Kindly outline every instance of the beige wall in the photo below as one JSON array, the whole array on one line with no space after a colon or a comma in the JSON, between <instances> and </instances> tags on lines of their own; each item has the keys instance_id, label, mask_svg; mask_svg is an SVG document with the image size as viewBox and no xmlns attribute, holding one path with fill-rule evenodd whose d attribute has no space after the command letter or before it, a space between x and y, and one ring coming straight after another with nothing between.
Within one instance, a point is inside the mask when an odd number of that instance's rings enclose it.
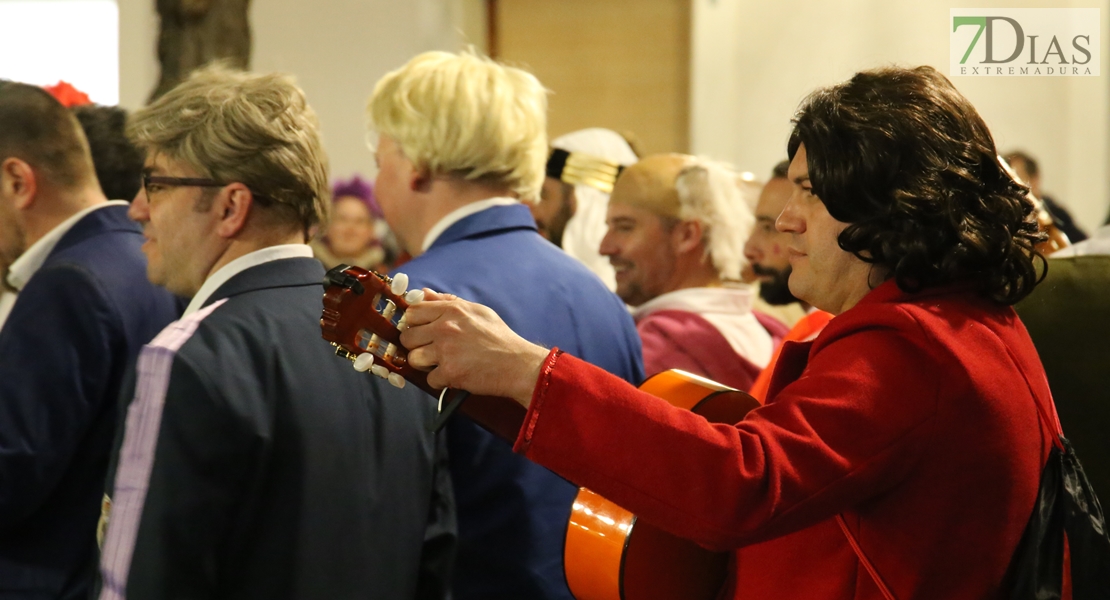
<instances>
[{"instance_id":1,"label":"beige wall","mask_svg":"<svg viewBox=\"0 0 1110 600\"><path fill-rule=\"evenodd\" d=\"M551 99L551 132L556 135L581 127L599 125L634 131L647 151L690 149L722 158L764 177L784 152L791 114L809 90L848 78L856 70L888 63L947 65L949 8L963 6L1042 7L1040 0L922 0L917 2L880 0L844 0L834 3L750 0L499 0L498 4L521 26L501 32L506 57L530 64L554 93ZM314 2L295 0L256 0L252 12L255 30L255 69L283 69L298 75L321 119L334 173L370 172L372 162L363 142L362 105L376 79L422 49L461 47L465 31L481 35L483 0L333 0ZM1067 204L1083 226L1091 230L1105 218L1110 194L1110 88L1105 75L1097 78L953 78L954 83L978 106L1003 150L1022 146L1042 162L1044 188ZM121 104L132 109L143 104L158 74L154 54L157 26L153 0L119 0L121 24ZM1065 0L1053 6L1097 6L1110 18L1110 0ZM1110 71L1110 43L1103 28L1102 63ZM688 67L681 65L684 34L689 36ZM558 61L543 48L558 47Z\"/></svg>"},{"instance_id":2,"label":"beige wall","mask_svg":"<svg viewBox=\"0 0 1110 600\"><path fill-rule=\"evenodd\" d=\"M530 69L552 93L550 97L549 132L554 137L580 128L600 126L635 135L643 152L685 151L689 143L689 0L497 0L498 58Z\"/></svg>"},{"instance_id":3,"label":"beige wall","mask_svg":"<svg viewBox=\"0 0 1110 600\"><path fill-rule=\"evenodd\" d=\"M1042 2L1038 0L922 0L918 1L860 0L821 3L792 0L694 0L690 143L695 151L728 160L765 178L776 161L784 157L791 115L807 92L843 80L857 70L890 64L930 64L947 73L949 56L949 9L963 7L1101 7L1104 21L1110 14L1110 3L1105 0ZM954 84L974 103L992 130L1001 151L1022 147L1040 159L1044 189L1067 204L1084 228L1091 230L1103 222L1110 198L1110 147L1110 90L1105 69L1110 65L1110 51L1104 24L1102 49L1103 77L953 78Z\"/></svg>"},{"instance_id":4,"label":"beige wall","mask_svg":"<svg viewBox=\"0 0 1110 600\"><path fill-rule=\"evenodd\" d=\"M159 74L156 52L157 35L159 24L154 0L117 0L120 18L120 105L130 110L143 106L157 82Z\"/></svg>"},{"instance_id":5,"label":"beige wall","mask_svg":"<svg viewBox=\"0 0 1110 600\"><path fill-rule=\"evenodd\" d=\"M463 25L476 0L332 0L313 2L298 0L255 0L250 8L253 31L252 68L257 71L280 71L295 74L319 117L334 176L346 177L354 173L373 175L373 158L365 143L364 105L376 81L389 70L395 69L419 52L435 49L458 50L464 46ZM121 105L134 109L144 104L159 75L155 52L158 23L153 0L118 0L121 14Z\"/></svg>"},{"instance_id":6,"label":"beige wall","mask_svg":"<svg viewBox=\"0 0 1110 600\"><path fill-rule=\"evenodd\" d=\"M345 177L353 173L372 174L373 158L365 143L365 103L376 81L388 71L399 67L416 54L432 49L459 50L463 42L457 26L461 18L460 0L413 0L402 2L383 0L330 0L326 2L307 2L300 0L256 0L252 5L252 24L254 28L253 70L294 73L320 118L334 176Z\"/></svg>"}]
</instances>

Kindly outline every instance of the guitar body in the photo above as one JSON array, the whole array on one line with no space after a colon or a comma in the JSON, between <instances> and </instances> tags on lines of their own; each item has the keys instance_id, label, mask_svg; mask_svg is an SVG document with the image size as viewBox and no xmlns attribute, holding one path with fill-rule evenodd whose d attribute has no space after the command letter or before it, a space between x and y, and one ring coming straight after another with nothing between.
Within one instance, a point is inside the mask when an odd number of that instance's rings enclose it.
<instances>
[{"instance_id":1,"label":"guitar body","mask_svg":"<svg viewBox=\"0 0 1110 600\"><path fill-rule=\"evenodd\" d=\"M577 600L714 600L727 576L729 553L714 553L638 520L632 513L582 487L571 510L564 552L566 579ZM322 337L336 347L336 354L353 361L364 354L374 354L373 373L399 385L400 377L436 397L441 393L428 385L425 373L410 366L399 338L410 297L393 279L360 268L341 265L327 272L321 320ZM673 369L648 379L640 389L716 423L735 424L759 404L750 395L691 374ZM508 398L471 395L458 408L484 428L511 442L516 438L527 412L520 404Z\"/></svg>"},{"instance_id":2,"label":"guitar body","mask_svg":"<svg viewBox=\"0 0 1110 600\"><path fill-rule=\"evenodd\" d=\"M568 525L564 555L566 577L571 591L578 600L712 600L716 598L727 576L729 553L713 552L640 521L630 512L585 488L579 488ZM654 375L639 388L715 423L736 423L759 404L749 395L682 371L673 370Z\"/></svg>"}]
</instances>

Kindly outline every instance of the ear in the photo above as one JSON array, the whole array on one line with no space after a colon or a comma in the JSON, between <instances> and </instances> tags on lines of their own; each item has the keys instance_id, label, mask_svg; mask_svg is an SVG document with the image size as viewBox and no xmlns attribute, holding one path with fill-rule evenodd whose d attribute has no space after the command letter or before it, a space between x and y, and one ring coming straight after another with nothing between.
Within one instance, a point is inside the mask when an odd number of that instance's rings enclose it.
<instances>
[{"instance_id":1,"label":"ear","mask_svg":"<svg viewBox=\"0 0 1110 600\"><path fill-rule=\"evenodd\" d=\"M577 214L577 207L576 186L569 186L569 191L566 192L565 201L569 210L569 214L573 215Z\"/></svg>"},{"instance_id":2,"label":"ear","mask_svg":"<svg viewBox=\"0 0 1110 600\"><path fill-rule=\"evenodd\" d=\"M254 204L254 196L250 189L242 183L233 183L220 190L213 202L212 210L216 212L217 222L215 229L216 234L224 238L232 238L239 234L245 226Z\"/></svg>"},{"instance_id":3,"label":"ear","mask_svg":"<svg viewBox=\"0 0 1110 600\"><path fill-rule=\"evenodd\" d=\"M690 220L688 221L681 221L675 225L671 232L671 239L673 246L678 253L687 253L693 251L700 251L703 246L704 236L705 231L701 222L696 220Z\"/></svg>"},{"instance_id":4,"label":"ear","mask_svg":"<svg viewBox=\"0 0 1110 600\"><path fill-rule=\"evenodd\" d=\"M406 167L405 173L403 174L406 179L410 190L416 192L421 192L426 193L430 191L434 178L429 171L416 168L414 164L406 159L405 163Z\"/></svg>"},{"instance_id":5,"label":"ear","mask_svg":"<svg viewBox=\"0 0 1110 600\"><path fill-rule=\"evenodd\" d=\"M37 190L37 176L29 164L19 158L9 158L0 163L0 196L11 199L15 208L19 210L24 210L31 206L36 196Z\"/></svg>"}]
</instances>

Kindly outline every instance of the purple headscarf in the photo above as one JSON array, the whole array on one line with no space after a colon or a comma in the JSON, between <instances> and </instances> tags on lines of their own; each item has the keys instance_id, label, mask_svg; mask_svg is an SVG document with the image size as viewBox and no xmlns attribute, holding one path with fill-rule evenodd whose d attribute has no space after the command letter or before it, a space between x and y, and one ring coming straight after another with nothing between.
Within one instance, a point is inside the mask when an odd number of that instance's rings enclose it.
<instances>
[{"instance_id":1,"label":"purple headscarf","mask_svg":"<svg viewBox=\"0 0 1110 600\"><path fill-rule=\"evenodd\" d=\"M383 218L383 213L375 197L372 184L357 175L353 175L349 181L337 180L334 185L332 192L333 202L344 196L354 197L363 201L375 218Z\"/></svg>"}]
</instances>

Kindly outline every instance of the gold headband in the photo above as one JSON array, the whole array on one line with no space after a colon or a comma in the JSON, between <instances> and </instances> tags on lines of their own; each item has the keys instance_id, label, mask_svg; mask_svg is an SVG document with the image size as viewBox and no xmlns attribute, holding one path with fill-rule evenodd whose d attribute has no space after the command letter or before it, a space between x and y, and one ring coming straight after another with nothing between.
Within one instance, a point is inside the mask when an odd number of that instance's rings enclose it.
<instances>
[{"instance_id":1,"label":"gold headband","mask_svg":"<svg viewBox=\"0 0 1110 600\"><path fill-rule=\"evenodd\" d=\"M605 159L582 153L573 153L557 148L552 151L547 163L546 174L570 185L586 185L607 193L611 193L617 177L623 168L621 165Z\"/></svg>"}]
</instances>

